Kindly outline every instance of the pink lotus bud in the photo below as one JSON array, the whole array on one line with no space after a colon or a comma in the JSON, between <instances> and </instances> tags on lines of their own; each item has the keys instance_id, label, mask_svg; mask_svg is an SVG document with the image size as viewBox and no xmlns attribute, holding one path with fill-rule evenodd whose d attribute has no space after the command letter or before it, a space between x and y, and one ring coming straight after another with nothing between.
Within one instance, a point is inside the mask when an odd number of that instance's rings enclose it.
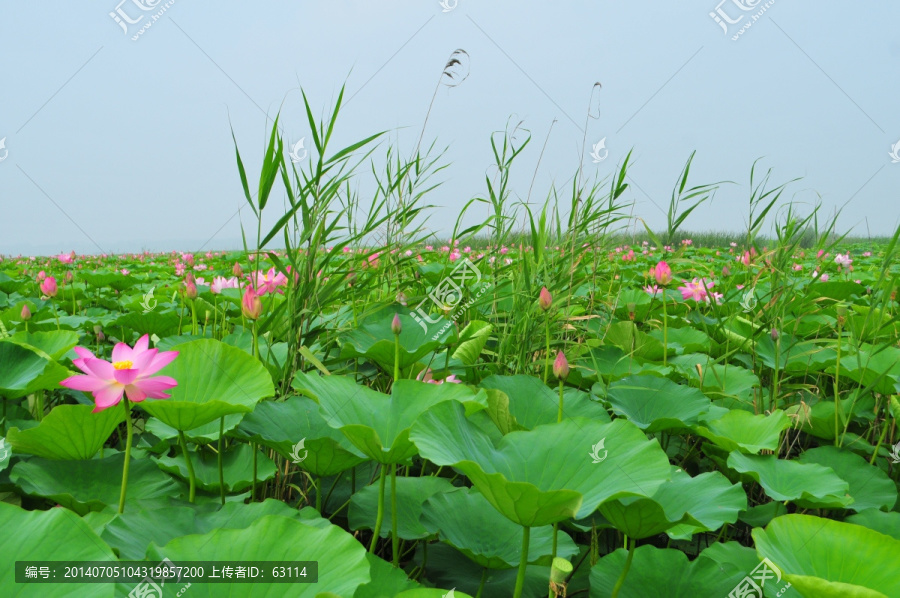
<instances>
[{"instance_id":1,"label":"pink lotus bud","mask_svg":"<svg viewBox=\"0 0 900 598\"><path fill-rule=\"evenodd\" d=\"M729 268L727 266L723 266L722 271L722 275L727 277L728 276L729 276L731 272Z\"/></svg>"},{"instance_id":2,"label":"pink lotus bud","mask_svg":"<svg viewBox=\"0 0 900 598\"><path fill-rule=\"evenodd\" d=\"M553 364L553 370L554 376L561 380L565 380L569 373L569 364L563 352L559 351Z\"/></svg>"},{"instance_id":3,"label":"pink lotus bud","mask_svg":"<svg viewBox=\"0 0 900 598\"><path fill-rule=\"evenodd\" d=\"M239 278L243 276L243 272L241 267L238 262L235 262L234 266L232 271L235 276L239 277Z\"/></svg>"},{"instance_id":4,"label":"pink lotus bud","mask_svg":"<svg viewBox=\"0 0 900 598\"><path fill-rule=\"evenodd\" d=\"M46 277L46 274L43 270L38 272L37 278L39 281L43 281Z\"/></svg>"},{"instance_id":5,"label":"pink lotus bud","mask_svg":"<svg viewBox=\"0 0 900 598\"><path fill-rule=\"evenodd\" d=\"M71 271L67 271L65 276L65 280L67 283L72 282L73 278L73 274Z\"/></svg>"},{"instance_id":6,"label":"pink lotus bud","mask_svg":"<svg viewBox=\"0 0 900 598\"><path fill-rule=\"evenodd\" d=\"M672 280L672 273L671 269L665 261L661 261L653 268L652 268L650 273L659 285L668 285Z\"/></svg>"},{"instance_id":7,"label":"pink lotus bud","mask_svg":"<svg viewBox=\"0 0 900 598\"><path fill-rule=\"evenodd\" d=\"M547 311L551 307L552 303L552 296L546 287L542 287L539 296L539 305L542 310Z\"/></svg>"},{"instance_id":8,"label":"pink lotus bud","mask_svg":"<svg viewBox=\"0 0 900 598\"><path fill-rule=\"evenodd\" d=\"M54 297L57 293L58 289L56 281L54 277L50 276L51 277L47 277L41 282L40 287L41 292L46 296L50 297Z\"/></svg>"},{"instance_id":9,"label":"pink lotus bud","mask_svg":"<svg viewBox=\"0 0 900 598\"><path fill-rule=\"evenodd\" d=\"M402 330L402 326L401 321L398 314L395 314L392 321L391 326L391 330L394 335L399 335Z\"/></svg>"},{"instance_id":10,"label":"pink lotus bud","mask_svg":"<svg viewBox=\"0 0 900 598\"><path fill-rule=\"evenodd\" d=\"M773 328L772 328L770 333L773 341L777 341L780 335L777 329Z\"/></svg>"},{"instance_id":11,"label":"pink lotus bud","mask_svg":"<svg viewBox=\"0 0 900 598\"><path fill-rule=\"evenodd\" d=\"M247 318L253 320L258 319L262 312L262 303L255 291L249 286L242 297L241 307L243 315Z\"/></svg>"},{"instance_id":12,"label":"pink lotus bud","mask_svg":"<svg viewBox=\"0 0 900 598\"><path fill-rule=\"evenodd\" d=\"M31 319L32 315L29 308L27 304L24 304L21 311L21 317L23 321L27 321Z\"/></svg>"},{"instance_id":13,"label":"pink lotus bud","mask_svg":"<svg viewBox=\"0 0 900 598\"><path fill-rule=\"evenodd\" d=\"M184 292L187 299L192 300L196 299L198 295L198 290L194 281L192 280L186 280Z\"/></svg>"}]
</instances>

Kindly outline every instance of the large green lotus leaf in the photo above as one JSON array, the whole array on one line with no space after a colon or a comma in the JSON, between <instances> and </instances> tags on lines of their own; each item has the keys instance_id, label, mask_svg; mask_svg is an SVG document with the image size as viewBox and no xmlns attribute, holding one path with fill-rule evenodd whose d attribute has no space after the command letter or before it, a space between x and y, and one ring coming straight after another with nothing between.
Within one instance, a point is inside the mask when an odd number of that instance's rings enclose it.
<instances>
[{"instance_id":1,"label":"large green lotus leaf","mask_svg":"<svg viewBox=\"0 0 900 598\"><path fill-rule=\"evenodd\" d=\"M224 505L212 504L183 506L174 504L152 508L143 505L126 510L124 514L115 514L106 524L100 535L105 542L118 551L122 560L143 560L150 544L164 545L175 538L192 534L204 534L219 529L244 529L265 515L277 515L300 518L298 511L281 501L268 499L260 503L244 503L229 502Z\"/></svg>"},{"instance_id":2,"label":"large green lotus leaf","mask_svg":"<svg viewBox=\"0 0 900 598\"><path fill-rule=\"evenodd\" d=\"M780 501L789 500L804 508L846 508L854 501L849 493L849 484L838 476L831 468L816 464L778 459L775 455L748 455L734 450L729 456L727 462L728 467L748 476L760 484L770 498Z\"/></svg>"},{"instance_id":3,"label":"large green lotus leaf","mask_svg":"<svg viewBox=\"0 0 900 598\"><path fill-rule=\"evenodd\" d=\"M384 310L367 319L357 328L341 335L339 339L341 346L341 358L347 359L358 358L366 358L374 361L388 372L393 372L395 356L395 337L391 330L394 313L388 310ZM400 368L404 370L417 362L426 355L456 338L455 328L449 320L438 318L436 323L428 325L423 321L421 325L409 315L398 313L403 330L399 336L400 346Z\"/></svg>"},{"instance_id":4,"label":"large green lotus leaf","mask_svg":"<svg viewBox=\"0 0 900 598\"><path fill-rule=\"evenodd\" d=\"M0 587L5 598L42 598L47 596L73 598L101 598L114 596L114 588L111 584L69 583L48 585L42 584L16 584L14 562L19 561L96 561L113 562L117 560L113 552L81 518L67 509L55 508L45 511L29 511L0 501L0 527L10 534L0 546L0 560L7 564L0 571Z\"/></svg>"},{"instance_id":5,"label":"large green lotus leaf","mask_svg":"<svg viewBox=\"0 0 900 598\"><path fill-rule=\"evenodd\" d=\"M467 488L459 488L452 491L432 495L422 507L421 524L430 532L438 535L442 541L454 547L480 566L492 569L503 569L517 567L521 558L522 528L499 513L482 495ZM552 552L553 532L552 525L531 529L528 556L528 562L549 565ZM561 531L558 535L557 556L567 559L578 553L578 548L567 534Z\"/></svg>"},{"instance_id":6,"label":"large green lotus leaf","mask_svg":"<svg viewBox=\"0 0 900 598\"><path fill-rule=\"evenodd\" d=\"M176 563L180 561L276 561L285 560L318 562L318 584L300 583L286 585L282 583L227 584L223 583L193 583L190 588L191 596L214 598L282 598L289 596L297 598L314 597L319 593L332 592L339 596L352 596L357 588L371 579L365 549L355 538L339 527L332 525L327 528L314 527L287 517L276 515L267 515L241 530L220 529L201 535L190 535L174 539L162 547L152 544L148 550L149 560L158 561L165 557Z\"/></svg>"},{"instance_id":7,"label":"large green lotus leaf","mask_svg":"<svg viewBox=\"0 0 900 598\"><path fill-rule=\"evenodd\" d=\"M185 432L186 441L198 444L210 444L218 441L221 424L221 420L216 420ZM146 421L144 429L161 440L177 442L179 431L158 419L151 417ZM224 430L226 435L240 424L244 413L236 413L224 416Z\"/></svg>"},{"instance_id":8,"label":"large green lotus leaf","mask_svg":"<svg viewBox=\"0 0 900 598\"><path fill-rule=\"evenodd\" d=\"M516 431L503 436L495 446L488 435L466 418L463 406L446 402L437 405L419 418L409 434L423 457L441 466L451 466L463 472L494 507L513 522L527 527L538 527L571 518L583 518L594 512L602 502L628 496L652 496L663 482L669 479L669 461L656 440L651 441L632 423L619 419L608 424L579 417L538 427L530 431Z\"/></svg>"},{"instance_id":9,"label":"large green lotus leaf","mask_svg":"<svg viewBox=\"0 0 900 598\"><path fill-rule=\"evenodd\" d=\"M476 392L464 385L451 383L431 384L408 380L398 380L393 385L391 395L383 394L356 383L353 378L340 376L322 376L300 372L295 376L292 387L315 400L320 404L321 414L330 426L341 430L353 444L369 457L383 464L399 463L415 455L416 450L409 438L410 427L417 418L430 407L440 402L451 401L468 404L466 408L477 412L488 405L485 391Z\"/></svg>"},{"instance_id":10,"label":"large green lotus leaf","mask_svg":"<svg viewBox=\"0 0 900 598\"><path fill-rule=\"evenodd\" d=\"M891 510L897 501L898 495L897 486L882 469L870 464L862 457L848 450L842 450L833 446L823 446L805 451L796 459L802 463L813 463L828 467L849 484L849 493L855 499L849 508L858 512L871 508Z\"/></svg>"},{"instance_id":11,"label":"large green lotus leaf","mask_svg":"<svg viewBox=\"0 0 900 598\"><path fill-rule=\"evenodd\" d=\"M755 342L754 354L763 364L772 369L777 365L782 372L804 373L823 372L827 367L835 365L836 359L836 350L823 345L824 340L802 340L787 334L782 334L778 342L778 347L776 352L776 341L773 341L770 335L764 335Z\"/></svg>"},{"instance_id":12,"label":"large green lotus leaf","mask_svg":"<svg viewBox=\"0 0 900 598\"><path fill-rule=\"evenodd\" d=\"M299 442L304 440L304 448L298 452L298 456L306 455L299 465L314 475L328 477L349 469L367 460L340 431L330 427L319 412L319 405L309 397L293 396L283 401L266 401L259 404L252 413L245 415L239 426L231 435L238 438L258 443L274 450L287 459L295 460L291 453Z\"/></svg>"},{"instance_id":13,"label":"large green lotus leaf","mask_svg":"<svg viewBox=\"0 0 900 598\"><path fill-rule=\"evenodd\" d=\"M716 420L705 422L705 425L698 425L694 428L697 433L727 451L739 451L753 454L757 454L762 450L776 450L778 446L781 432L791 426L791 421L782 410L777 410L770 415L757 415L735 408Z\"/></svg>"},{"instance_id":14,"label":"large green lotus leaf","mask_svg":"<svg viewBox=\"0 0 900 598\"><path fill-rule=\"evenodd\" d=\"M680 469L672 472L672 480L663 484L651 498L629 497L606 503L600 507L600 513L611 523L630 537L643 539L665 531L674 539L689 539L694 533L718 530L723 524L736 522L740 512L747 508L747 497L740 484L732 485L720 472L708 472L692 478Z\"/></svg>"},{"instance_id":15,"label":"large green lotus leaf","mask_svg":"<svg viewBox=\"0 0 900 598\"><path fill-rule=\"evenodd\" d=\"M7 438L15 452L30 454L51 459L74 460L87 460L94 457L118 425L124 421L124 410L117 408L106 409L98 413L92 413L93 408L88 405L58 405L47 414L38 426L24 430L13 428L9 430Z\"/></svg>"},{"instance_id":16,"label":"large green lotus leaf","mask_svg":"<svg viewBox=\"0 0 900 598\"><path fill-rule=\"evenodd\" d=\"M759 555L772 561L782 572L785 578L804 596L814 596L818 598L892 598L900 595L900 577L897 573L897 564L900 560L900 541L862 526L806 515L792 514L775 519L764 529L753 529L752 535Z\"/></svg>"},{"instance_id":17,"label":"large green lotus leaf","mask_svg":"<svg viewBox=\"0 0 900 598\"><path fill-rule=\"evenodd\" d=\"M260 362L241 350L212 339L190 341L175 348L180 352L177 358L160 371L159 375L172 376L179 384L170 390L171 398L163 400L147 400L139 404L143 409L172 427L184 431L201 426L228 414L252 411L259 400L275 395L271 376Z\"/></svg>"},{"instance_id":18,"label":"large green lotus leaf","mask_svg":"<svg viewBox=\"0 0 900 598\"><path fill-rule=\"evenodd\" d=\"M471 322L460 332L459 338L452 353L452 357L459 360L464 364L470 366L476 363L482 351L490 336L492 329L492 325L483 321L476 320Z\"/></svg>"},{"instance_id":19,"label":"large green lotus leaf","mask_svg":"<svg viewBox=\"0 0 900 598\"><path fill-rule=\"evenodd\" d=\"M764 581L760 588L766 598L800 598L801 594L791 587L787 580L779 578L780 572L769 568L769 564L761 562L755 549L741 545L737 541L714 543L704 550L695 560L710 560L717 564L732 591L729 596L744 596L751 598L756 594L741 594L749 584L746 578L750 578L757 584ZM765 580L760 579L765 576Z\"/></svg>"},{"instance_id":20,"label":"large green lotus leaf","mask_svg":"<svg viewBox=\"0 0 900 598\"><path fill-rule=\"evenodd\" d=\"M732 567L721 568L716 562L702 555L690 562L683 551L672 549L659 549L649 544L636 548L631 566L618 595L621 598L646 598L653 596L672 598L725 597L735 586L734 576L740 572ZM590 572L590 598L609 598L625 565L627 551L621 548L600 559Z\"/></svg>"},{"instance_id":21,"label":"large green lotus leaf","mask_svg":"<svg viewBox=\"0 0 900 598\"><path fill-rule=\"evenodd\" d=\"M689 327L675 328L669 327L667 331L668 350L669 354L700 353L709 353L711 345L711 339L707 334L699 330ZM648 333L662 343L665 336L663 329L656 329Z\"/></svg>"},{"instance_id":22,"label":"large green lotus leaf","mask_svg":"<svg viewBox=\"0 0 900 598\"><path fill-rule=\"evenodd\" d=\"M124 462L124 453L119 453L105 458L82 461L64 461L33 458L16 464L11 470L10 479L27 494L39 496L52 500L82 515L90 511L101 511L110 506L114 509L118 504L122 479L122 469ZM130 464L126 505L144 499L177 496L181 489L171 477L160 470L152 459L132 459Z\"/></svg>"},{"instance_id":23,"label":"large green lotus leaf","mask_svg":"<svg viewBox=\"0 0 900 598\"><path fill-rule=\"evenodd\" d=\"M419 521L425 502L435 494L451 491L455 488L448 480L438 477L406 477L398 476L397 481L398 536L406 540L416 540L428 537L430 533ZM379 490L379 484L371 484L352 495L348 516L350 530L367 529L374 529L376 520ZM385 509L381 533L382 537L389 537L392 522L390 509ZM387 483L385 489L385 504L391 504L391 484Z\"/></svg>"},{"instance_id":24,"label":"large green lotus leaf","mask_svg":"<svg viewBox=\"0 0 900 598\"><path fill-rule=\"evenodd\" d=\"M760 386L759 378L751 371L741 366L733 364L724 365L719 363L712 363L711 358L703 354L688 354L674 357L669 360L669 364L677 367L682 374L689 380L691 384L698 387L710 398L721 400L726 407L732 407L738 405L753 405L754 389Z\"/></svg>"},{"instance_id":25,"label":"large green lotus leaf","mask_svg":"<svg viewBox=\"0 0 900 598\"><path fill-rule=\"evenodd\" d=\"M872 508L858 513L847 518L845 522L861 525L900 540L900 512L893 511L887 512Z\"/></svg>"},{"instance_id":26,"label":"large green lotus leaf","mask_svg":"<svg viewBox=\"0 0 900 598\"><path fill-rule=\"evenodd\" d=\"M661 360L665 352L663 343L654 337L639 330L633 321L620 321L609 326L603 342L619 347L627 354L640 358L651 360Z\"/></svg>"},{"instance_id":27,"label":"large green lotus leaf","mask_svg":"<svg viewBox=\"0 0 900 598\"><path fill-rule=\"evenodd\" d=\"M847 377L865 386L873 384L874 391L887 395L896 393L900 390L897 386L900 375L900 350L895 347L874 347L865 343L858 352L843 355L840 363L841 367L841 377Z\"/></svg>"},{"instance_id":28,"label":"large green lotus leaf","mask_svg":"<svg viewBox=\"0 0 900 598\"><path fill-rule=\"evenodd\" d=\"M247 444L241 443L223 453L223 474L226 491L238 493L251 487L253 483L253 448ZM189 451L197 485L204 490L212 492L219 492L218 456L210 451ZM176 475L185 480L189 480L189 474L183 455L180 451L172 457L164 456L158 460L159 467L168 473ZM264 452L257 456L257 480L263 482L271 479L275 476L276 468L275 464Z\"/></svg>"},{"instance_id":29,"label":"large green lotus leaf","mask_svg":"<svg viewBox=\"0 0 900 598\"><path fill-rule=\"evenodd\" d=\"M484 379L479 385L483 388L500 390L509 397L509 411L519 425L528 430L543 424L555 423L558 419L559 399L558 390L551 389L538 378L526 375L507 376L493 375ZM600 403L593 401L588 393L575 388L565 388L564 395L563 416L567 418L579 416L606 422L610 421L609 415Z\"/></svg>"},{"instance_id":30,"label":"large green lotus leaf","mask_svg":"<svg viewBox=\"0 0 900 598\"><path fill-rule=\"evenodd\" d=\"M0 291L7 294L11 294L24 288L24 286L28 281L25 279L14 279L4 272L0 272Z\"/></svg>"},{"instance_id":31,"label":"large green lotus leaf","mask_svg":"<svg viewBox=\"0 0 900 598\"><path fill-rule=\"evenodd\" d=\"M409 579L403 569L393 567L390 563L371 553L367 553L366 557L370 567L369 571L371 578L369 582L358 587L352 598L394 598L402 595L404 591L420 588L419 584Z\"/></svg>"},{"instance_id":32,"label":"large green lotus leaf","mask_svg":"<svg viewBox=\"0 0 900 598\"><path fill-rule=\"evenodd\" d=\"M634 375L644 375L665 376L673 369L650 362L627 356L623 350L613 345L603 345L592 350L577 361L578 367L586 371L588 376L600 378L608 382Z\"/></svg>"},{"instance_id":33,"label":"large green lotus leaf","mask_svg":"<svg viewBox=\"0 0 900 598\"><path fill-rule=\"evenodd\" d=\"M115 327L124 327L140 335L147 334L162 337L173 335L179 332L180 317L174 311L154 310L146 313L140 312L134 312L123 314L111 324Z\"/></svg>"},{"instance_id":34,"label":"large green lotus leaf","mask_svg":"<svg viewBox=\"0 0 900 598\"><path fill-rule=\"evenodd\" d=\"M671 429L689 427L697 423L699 416L709 410L711 403L698 389L677 384L669 379L643 375L627 377L610 385L607 392L607 399L616 414L624 417L646 432L654 432Z\"/></svg>"},{"instance_id":35,"label":"large green lotus leaf","mask_svg":"<svg viewBox=\"0 0 900 598\"><path fill-rule=\"evenodd\" d=\"M57 388L60 381L71 375L68 370L54 361L49 360L30 348L8 341L0 341L0 396L12 399L23 397L38 390Z\"/></svg>"},{"instance_id":36,"label":"large green lotus leaf","mask_svg":"<svg viewBox=\"0 0 900 598\"><path fill-rule=\"evenodd\" d=\"M78 333L71 331L55 331L29 333L24 331L12 335L7 341L35 350L39 353L43 353L53 360L59 360L70 350L77 345L79 338Z\"/></svg>"}]
</instances>

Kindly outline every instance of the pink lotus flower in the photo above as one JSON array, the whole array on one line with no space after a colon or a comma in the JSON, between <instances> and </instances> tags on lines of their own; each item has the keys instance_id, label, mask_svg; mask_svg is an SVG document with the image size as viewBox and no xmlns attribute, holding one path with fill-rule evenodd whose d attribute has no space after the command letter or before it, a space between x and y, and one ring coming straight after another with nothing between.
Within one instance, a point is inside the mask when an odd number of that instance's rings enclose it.
<instances>
[{"instance_id":1,"label":"pink lotus flower","mask_svg":"<svg viewBox=\"0 0 900 598\"><path fill-rule=\"evenodd\" d=\"M660 285L664 286L668 284L672 281L672 273L671 269L665 261L659 261L650 271L651 277Z\"/></svg>"},{"instance_id":2,"label":"pink lotus flower","mask_svg":"<svg viewBox=\"0 0 900 598\"><path fill-rule=\"evenodd\" d=\"M179 355L178 351L159 352L158 349L149 349L149 337L145 334L137 342L133 349L124 343L118 343L113 349L111 362L98 358L88 349L81 347L75 347L75 352L80 356L72 363L85 374L73 376L59 382L62 386L76 390L93 393L95 401L94 413L116 405L121 401L123 394L132 402L143 402L146 398L163 399L171 397L165 391L177 385L177 381L170 377L153 375L172 361Z\"/></svg>"},{"instance_id":3,"label":"pink lotus flower","mask_svg":"<svg viewBox=\"0 0 900 598\"><path fill-rule=\"evenodd\" d=\"M27 304L24 304L21 310L20 314L23 321L27 321L31 319L32 315L30 310Z\"/></svg>"},{"instance_id":4,"label":"pink lotus flower","mask_svg":"<svg viewBox=\"0 0 900 598\"><path fill-rule=\"evenodd\" d=\"M437 384L450 383L459 384L463 382L452 374L441 380L436 380L432 377L433 373L432 368L426 368L417 375L416 380L431 384Z\"/></svg>"},{"instance_id":5,"label":"pink lotus flower","mask_svg":"<svg viewBox=\"0 0 900 598\"><path fill-rule=\"evenodd\" d=\"M210 288L211 293L216 294L220 294L223 289L232 288L239 288L238 277L232 277L227 279L221 276L215 276Z\"/></svg>"},{"instance_id":6,"label":"pink lotus flower","mask_svg":"<svg viewBox=\"0 0 900 598\"><path fill-rule=\"evenodd\" d=\"M695 278L690 282L685 281L685 285L677 288L682 294L683 300L693 299L698 302L708 300L708 289L711 289L715 284L709 280L702 280Z\"/></svg>"},{"instance_id":7,"label":"pink lotus flower","mask_svg":"<svg viewBox=\"0 0 900 598\"><path fill-rule=\"evenodd\" d=\"M643 287L643 290L652 296L656 296L662 293L662 289L657 285L648 285Z\"/></svg>"},{"instance_id":8,"label":"pink lotus flower","mask_svg":"<svg viewBox=\"0 0 900 598\"><path fill-rule=\"evenodd\" d=\"M75 256L75 252L73 251L69 254L60 254L56 256L59 262L66 264L69 264L73 262Z\"/></svg>"},{"instance_id":9,"label":"pink lotus flower","mask_svg":"<svg viewBox=\"0 0 900 598\"><path fill-rule=\"evenodd\" d=\"M541 290L539 294L539 305L542 310L546 311L551 307L552 303L552 296L546 287L544 285Z\"/></svg>"},{"instance_id":10,"label":"pink lotus flower","mask_svg":"<svg viewBox=\"0 0 900 598\"><path fill-rule=\"evenodd\" d=\"M565 380L568 376L569 372L569 364L563 352L559 351L554 361L552 369L555 377L561 380Z\"/></svg>"},{"instance_id":11,"label":"pink lotus flower","mask_svg":"<svg viewBox=\"0 0 900 598\"><path fill-rule=\"evenodd\" d=\"M267 294L276 292L282 294L284 293L279 287L287 286L287 278L284 274L276 272L273 266L265 275L260 271L256 271L256 293L261 296Z\"/></svg>"},{"instance_id":12,"label":"pink lotus flower","mask_svg":"<svg viewBox=\"0 0 900 598\"><path fill-rule=\"evenodd\" d=\"M837 254L834 259L834 261L839 267L843 267L850 266L853 261L848 253L845 255L841 254Z\"/></svg>"},{"instance_id":13,"label":"pink lotus flower","mask_svg":"<svg viewBox=\"0 0 900 598\"><path fill-rule=\"evenodd\" d=\"M58 289L55 277L49 276L42 281L40 285L40 289L43 294L48 297L53 297L58 293Z\"/></svg>"},{"instance_id":14,"label":"pink lotus flower","mask_svg":"<svg viewBox=\"0 0 900 598\"><path fill-rule=\"evenodd\" d=\"M252 288L248 286L242 298L241 305L241 309L244 316L249 319L254 320L258 319L262 311L262 303L259 298L259 295Z\"/></svg>"}]
</instances>

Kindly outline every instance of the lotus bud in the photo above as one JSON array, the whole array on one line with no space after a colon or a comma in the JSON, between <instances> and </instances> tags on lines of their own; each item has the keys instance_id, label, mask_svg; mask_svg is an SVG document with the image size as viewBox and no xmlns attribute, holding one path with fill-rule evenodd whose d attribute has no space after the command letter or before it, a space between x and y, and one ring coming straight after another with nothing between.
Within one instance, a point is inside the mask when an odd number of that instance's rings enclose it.
<instances>
[{"instance_id":1,"label":"lotus bud","mask_svg":"<svg viewBox=\"0 0 900 598\"><path fill-rule=\"evenodd\" d=\"M772 340L777 342L780 336L780 334L778 330L774 328L772 328L770 333Z\"/></svg>"},{"instance_id":2,"label":"lotus bud","mask_svg":"<svg viewBox=\"0 0 900 598\"><path fill-rule=\"evenodd\" d=\"M24 304L21 311L21 317L23 321L27 321L31 319L32 315L30 310L27 304Z\"/></svg>"},{"instance_id":3,"label":"lotus bud","mask_svg":"<svg viewBox=\"0 0 900 598\"><path fill-rule=\"evenodd\" d=\"M253 320L258 319L262 312L262 303L255 291L249 286L242 297L241 306L242 314L247 318Z\"/></svg>"},{"instance_id":4,"label":"lotus bud","mask_svg":"<svg viewBox=\"0 0 900 598\"><path fill-rule=\"evenodd\" d=\"M671 269L665 261L660 261L651 271L651 275L659 285L667 285L673 280Z\"/></svg>"},{"instance_id":5,"label":"lotus bud","mask_svg":"<svg viewBox=\"0 0 900 598\"><path fill-rule=\"evenodd\" d=\"M72 282L73 278L73 274L71 271L67 271L65 277L65 281L68 283Z\"/></svg>"},{"instance_id":6,"label":"lotus bud","mask_svg":"<svg viewBox=\"0 0 900 598\"><path fill-rule=\"evenodd\" d=\"M541 290L539 296L539 305L542 310L547 311L551 307L552 303L552 296L545 285Z\"/></svg>"},{"instance_id":7,"label":"lotus bud","mask_svg":"<svg viewBox=\"0 0 900 598\"><path fill-rule=\"evenodd\" d=\"M392 321L391 326L391 330L394 335L399 335L402 330L402 326L401 321L398 314L395 314Z\"/></svg>"},{"instance_id":8,"label":"lotus bud","mask_svg":"<svg viewBox=\"0 0 900 598\"><path fill-rule=\"evenodd\" d=\"M553 364L553 372L555 377L561 380L565 380L569 374L569 364L563 352L559 351Z\"/></svg>"},{"instance_id":9,"label":"lotus bud","mask_svg":"<svg viewBox=\"0 0 900 598\"><path fill-rule=\"evenodd\" d=\"M729 276L731 272L728 266L723 266L722 271L723 278Z\"/></svg>"},{"instance_id":10,"label":"lotus bud","mask_svg":"<svg viewBox=\"0 0 900 598\"><path fill-rule=\"evenodd\" d=\"M57 294L58 290L57 284L55 278L51 276L49 276L42 281L40 285L40 289L43 294L48 297L53 297Z\"/></svg>"},{"instance_id":11,"label":"lotus bud","mask_svg":"<svg viewBox=\"0 0 900 598\"><path fill-rule=\"evenodd\" d=\"M196 299L198 295L198 290L193 280L186 280L185 285L185 297L190 300Z\"/></svg>"},{"instance_id":12,"label":"lotus bud","mask_svg":"<svg viewBox=\"0 0 900 598\"><path fill-rule=\"evenodd\" d=\"M92 328L96 336L98 341L103 341L105 338L105 336L100 325L96 325Z\"/></svg>"},{"instance_id":13,"label":"lotus bud","mask_svg":"<svg viewBox=\"0 0 900 598\"><path fill-rule=\"evenodd\" d=\"M635 317L635 313L636 305L635 303L629 303L628 302L627 307L629 318L632 322L633 321Z\"/></svg>"},{"instance_id":14,"label":"lotus bud","mask_svg":"<svg viewBox=\"0 0 900 598\"><path fill-rule=\"evenodd\" d=\"M234 266L232 270L233 274L239 278L243 277L243 272L241 267L238 262L235 262Z\"/></svg>"}]
</instances>

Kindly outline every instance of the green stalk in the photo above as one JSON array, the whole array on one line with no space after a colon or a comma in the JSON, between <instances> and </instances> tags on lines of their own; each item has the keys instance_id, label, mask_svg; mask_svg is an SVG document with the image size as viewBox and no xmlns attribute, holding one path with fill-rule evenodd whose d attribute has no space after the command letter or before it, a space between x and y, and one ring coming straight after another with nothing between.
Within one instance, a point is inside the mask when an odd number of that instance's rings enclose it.
<instances>
[{"instance_id":1,"label":"green stalk","mask_svg":"<svg viewBox=\"0 0 900 598\"><path fill-rule=\"evenodd\" d=\"M374 554L374 550L380 535L383 520L384 510L384 496L386 476L386 466L382 464L380 475L378 505L375 528L372 540L370 545L369 552Z\"/></svg>"},{"instance_id":2,"label":"green stalk","mask_svg":"<svg viewBox=\"0 0 900 598\"><path fill-rule=\"evenodd\" d=\"M191 308L192 330L191 334L197 336L198 332L198 327L196 313L195 300L192 299L190 302Z\"/></svg>"},{"instance_id":3,"label":"green stalk","mask_svg":"<svg viewBox=\"0 0 900 598\"><path fill-rule=\"evenodd\" d=\"M400 378L400 370L399 366L400 356L400 346L399 335L395 334L395 341L394 364L394 382Z\"/></svg>"},{"instance_id":4,"label":"green stalk","mask_svg":"<svg viewBox=\"0 0 900 598\"><path fill-rule=\"evenodd\" d=\"M525 577L527 565L530 535L530 527L523 527L523 537L520 561L517 574L514 594L514 598L521 598L523 594Z\"/></svg>"},{"instance_id":5,"label":"green stalk","mask_svg":"<svg viewBox=\"0 0 900 598\"><path fill-rule=\"evenodd\" d=\"M545 337L546 343L545 362L543 376L543 380L546 385L548 378L549 366L551 358L550 349L550 317L548 312L545 324Z\"/></svg>"},{"instance_id":6,"label":"green stalk","mask_svg":"<svg viewBox=\"0 0 900 598\"><path fill-rule=\"evenodd\" d=\"M184 432L179 430L179 441L186 463L188 471L190 484L189 497L189 502L193 503L195 498L196 486L196 481L195 474L188 450L186 439Z\"/></svg>"},{"instance_id":7,"label":"green stalk","mask_svg":"<svg viewBox=\"0 0 900 598\"><path fill-rule=\"evenodd\" d=\"M611 598L617 598L620 590L630 569L634 554L636 545L636 541L632 538L630 541L627 558L622 572L615 585L611 594Z\"/></svg>"},{"instance_id":8,"label":"green stalk","mask_svg":"<svg viewBox=\"0 0 900 598\"><path fill-rule=\"evenodd\" d=\"M663 322L663 340L664 346L663 367L667 366L668 343L667 342L667 309L665 291L665 286L662 290L662 300L664 317Z\"/></svg>"},{"instance_id":9,"label":"green stalk","mask_svg":"<svg viewBox=\"0 0 900 598\"><path fill-rule=\"evenodd\" d=\"M398 466L395 464L391 466L391 494L392 532L392 550L393 558L392 563L394 567L399 567L399 561L400 551L399 547L398 524L397 502L396 479L396 474Z\"/></svg>"},{"instance_id":10,"label":"green stalk","mask_svg":"<svg viewBox=\"0 0 900 598\"><path fill-rule=\"evenodd\" d=\"M836 356L836 365L834 381L835 420L835 438L834 442L836 447L841 447L841 438L839 432L839 410L840 406L839 399L839 381L841 357L841 342L843 317L838 315L837 323L838 325L838 334Z\"/></svg>"},{"instance_id":11,"label":"green stalk","mask_svg":"<svg viewBox=\"0 0 900 598\"><path fill-rule=\"evenodd\" d=\"M482 574L480 583L475 598L482 598L484 588L486 581L488 569L485 567Z\"/></svg>"},{"instance_id":12,"label":"green stalk","mask_svg":"<svg viewBox=\"0 0 900 598\"><path fill-rule=\"evenodd\" d=\"M223 468L224 435L224 416L220 418L220 435L218 441L218 455L217 455L221 502L223 506L225 503L224 467Z\"/></svg>"},{"instance_id":13,"label":"green stalk","mask_svg":"<svg viewBox=\"0 0 900 598\"><path fill-rule=\"evenodd\" d=\"M256 498L257 478L257 474L258 466L257 461L258 445L254 441L251 445L253 453L252 472L253 479L252 483L251 492L251 502L255 502Z\"/></svg>"},{"instance_id":14,"label":"green stalk","mask_svg":"<svg viewBox=\"0 0 900 598\"><path fill-rule=\"evenodd\" d=\"M127 431L125 457L123 468L123 473L118 511L119 515L124 513L130 458L133 436L133 431L131 418L130 403L127 397L123 395L122 399L126 414L126 427Z\"/></svg>"},{"instance_id":15,"label":"green stalk","mask_svg":"<svg viewBox=\"0 0 900 598\"><path fill-rule=\"evenodd\" d=\"M563 410L563 398L564 382L561 378L559 381L559 397L558 416L557 423L562 422Z\"/></svg>"}]
</instances>

